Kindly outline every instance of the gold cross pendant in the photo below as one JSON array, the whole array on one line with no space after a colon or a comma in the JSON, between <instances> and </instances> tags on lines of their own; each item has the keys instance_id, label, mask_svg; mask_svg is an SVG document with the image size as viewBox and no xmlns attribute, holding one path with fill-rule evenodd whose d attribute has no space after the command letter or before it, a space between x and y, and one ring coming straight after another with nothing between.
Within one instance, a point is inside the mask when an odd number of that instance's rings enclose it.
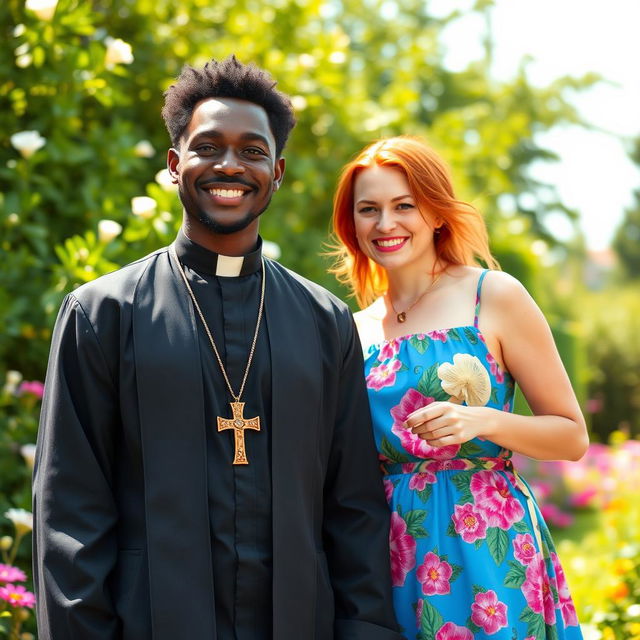
<instances>
[{"instance_id":1,"label":"gold cross pendant","mask_svg":"<svg viewBox=\"0 0 640 640\"><path fill-rule=\"evenodd\" d=\"M249 464L246 454L244 430L249 428L260 432L260 420L258 416L250 419L244 419L243 412L245 403L241 402L231 402L230 404L232 409L233 417L229 419L217 417L218 432L229 429L234 429L234 439L235 451L233 465Z\"/></svg>"}]
</instances>

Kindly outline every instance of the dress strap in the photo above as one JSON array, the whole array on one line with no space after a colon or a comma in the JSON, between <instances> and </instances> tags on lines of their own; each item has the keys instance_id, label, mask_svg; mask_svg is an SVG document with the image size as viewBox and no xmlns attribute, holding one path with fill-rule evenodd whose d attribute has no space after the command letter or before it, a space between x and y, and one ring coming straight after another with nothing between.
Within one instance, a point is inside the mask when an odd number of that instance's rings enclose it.
<instances>
[{"instance_id":1,"label":"dress strap","mask_svg":"<svg viewBox=\"0 0 640 640\"><path fill-rule=\"evenodd\" d=\"M476 295L474 317L474 322L473 327L478 328L479 315L480 311L481 290L483 281L485 277L489 270L485 268L481 273L478 281Z\"/></svg>"}]
</instances>

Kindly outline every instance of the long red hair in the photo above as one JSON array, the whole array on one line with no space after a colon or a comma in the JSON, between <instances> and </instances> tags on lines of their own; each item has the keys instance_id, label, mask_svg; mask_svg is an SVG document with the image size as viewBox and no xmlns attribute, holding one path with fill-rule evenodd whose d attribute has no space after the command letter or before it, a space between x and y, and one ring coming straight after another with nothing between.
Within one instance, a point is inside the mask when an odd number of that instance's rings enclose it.
<instances>
[{"instance_id":1,"label":"long red hair","mask_svg":"<svg viewBox=\"0 0 640 640\"><path fill-rule=\"evenodd\" d=\"M435 243L438 264L446 266L455 264L478 265L482 261L487 267L499 269L499 265L490 252L486 227L482 216L472 205L456 199L447 166L437 153L420 138L409 136L399 136L379 140L366 147L350 162L342 170L334 198L333 213L333 230L338 242L332 254L337 258L331 270L341 282L349 287L361 308L368 306L375 298L385 293L389 286L385 270L367 257L361 250L355 235L354 212L354 183L357 176L363 169L376 165L395 168L403 172L406 177L412 195L420 212L429 212L443 221Z\"/></svg>"}]
</instances>

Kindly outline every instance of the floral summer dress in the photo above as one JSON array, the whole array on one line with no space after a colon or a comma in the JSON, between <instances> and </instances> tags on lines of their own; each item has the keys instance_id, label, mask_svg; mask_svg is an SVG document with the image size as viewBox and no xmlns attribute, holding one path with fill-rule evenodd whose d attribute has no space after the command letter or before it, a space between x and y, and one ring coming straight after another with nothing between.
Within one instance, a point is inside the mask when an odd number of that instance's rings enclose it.
<instances>
[{"instance_id":1,"label":"floral summer dress","mask_svg":"<svg viewBox=\"0 0 640 640\"><path fill-rule=\"evenodd\" d=\"M410 413L434 401L448 401L512 411L515 384L509 373L501 369L490 353L477 326L484 270L478 281L474 325L414 334L372 345L365 355L365 370L376 441L381 460L387 498L391 508L390 546L394 604L399 624L408 640L465 640L484 639L525 640L578 639L582 637L568 587L547 528L529 488L512 467L511 452L479 437L461 445L433 447L401 426Z\"/></svg>"}]
</instances>

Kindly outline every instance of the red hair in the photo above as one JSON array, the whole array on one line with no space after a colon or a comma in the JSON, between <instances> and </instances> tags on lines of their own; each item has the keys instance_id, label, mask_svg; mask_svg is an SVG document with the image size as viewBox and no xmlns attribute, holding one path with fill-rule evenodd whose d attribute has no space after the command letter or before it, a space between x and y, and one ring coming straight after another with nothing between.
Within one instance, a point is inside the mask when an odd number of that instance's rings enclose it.
<instances>
[{"instance_id":1,"label":"red hair","mask_svg":"<svg viewBox=\"0 0 640 640\"><path fill-rule=\"evenodd\" d=\"M487 267L499 269L498 263L491 255L485 223L479 212L471 205L456 199L447 166L437 153L420 138L409 136L398 136L377 141L366 147L350 162L342 170L334 198L333 213L333 232L339 242L332 253L337 259L331 270L341 283L348 285L362 309L387 290L388 282L385 270L367 257L360 248L355 234L354 211L354 183L357 176L364 169L376 165L398 169L405 175L412 195L419 210L423 213L428 212L443 221L435 245L437 257L436 264L453 265L479 265L481 260Z\"/></svg>"}]
</instances>

